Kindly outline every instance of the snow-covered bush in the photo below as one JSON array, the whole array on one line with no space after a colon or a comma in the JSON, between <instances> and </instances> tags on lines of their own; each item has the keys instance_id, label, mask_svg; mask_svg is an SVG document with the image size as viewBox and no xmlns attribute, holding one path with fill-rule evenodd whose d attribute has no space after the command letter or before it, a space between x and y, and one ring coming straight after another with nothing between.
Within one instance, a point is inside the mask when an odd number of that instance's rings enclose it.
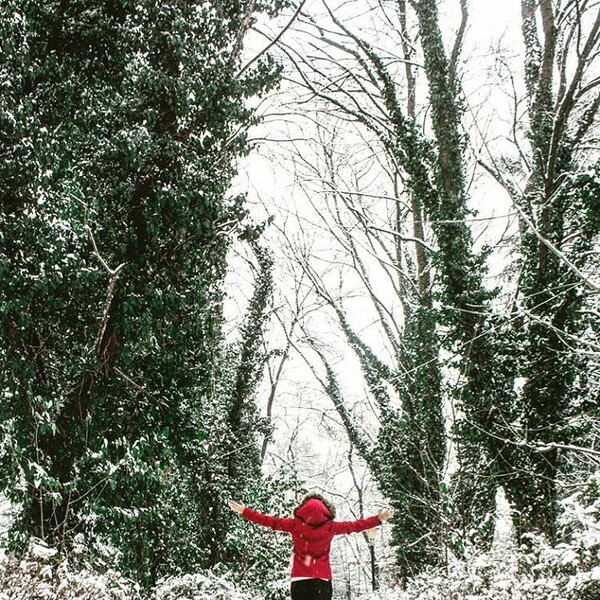
<instances>
[{"instance_id":1,"label":"snow-covered bush","mask_svg":"<svg viewBox=\"0 0 600 600\"><path fill-rule=\"evenodd\" d=\"M32 539L23 555L19 556L8 554L0 561L0 600L141 600L136 587L114 570L107 569L102 572L83 561L78 566L60 554L56 549L49 547L40 540Z\"/></svg>"},{"instance_id":2,"label":"snow-covered bush","mask_svg":"<svg viewBox=\"0 0 600 600\"><path fill-rule=\"evenodd\" d=\"M572 576L560 576L552 572L547 561L549 557L542 552L541 561L531 572L522 571L519 562L526 556L515 548L514 552L481 554L476 560L453 564L447 572L440 570L430 570L409 581L404 588L397 587L383 589L376 593L365 596L363 600L488 600L492 599L497 600L595 600L600 597L600 568L596 567L590 572L579 572Z\"/></svg>"},{"instance_id":3,"label":"snow-covered bush","mask_svg":"<svg viewBox=\"0 0 600 600\"><path fill-rule=\"evenodd\" d=\"M158 583L152 595L150 600L250 600L256 596L241 590L227 575L223 575L210 571L166 578Z\"/></svg>"},{"instance_id":4,"label":"snow-covered bush","mask_svg":"<svg viewBox=\"0 0 600 600\"><path fill-rule=\"evenodd\" d=\"M533 535L528 536L529 550L522 558L522 570L527 570L541 579L554 580L559 591L559 599L594 600L600 597L600 472L590 476L585 484L572 494L561 501L561 513L558 521L561 541L554 546L550 546L545 539Z\"/></svg>"},{"instance_id":5,"label":"snow-covered bush","mask_svg":"<svg viewBox=\"0 0 600 600\"><path fill-rule=\"evenodd\" d=\"M530 534L525 536L521 548L507 538L487 552L481 552L471 549L469 560L453 560L446 569L431 569L408 581L405 586L383 589L376 593L365 596L364 600L484 600L595 600L600 599L600 473L590 477L580 489L562 501L559 523L561 541L553 546L542 536Z\"/></svg>"}]
</instances>

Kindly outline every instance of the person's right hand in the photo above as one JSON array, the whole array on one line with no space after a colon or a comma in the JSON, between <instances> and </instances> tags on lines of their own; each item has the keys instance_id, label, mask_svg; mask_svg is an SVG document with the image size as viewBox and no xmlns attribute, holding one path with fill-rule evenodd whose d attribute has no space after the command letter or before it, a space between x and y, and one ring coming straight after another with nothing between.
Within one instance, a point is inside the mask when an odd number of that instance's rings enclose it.
<instances>
[{"instance_id":1,"label":"person's right hand","mask_svg":"<svg viewBox=\"0 0 600 600\"><path fill-rule=\"evenodd\" d=\"M234 501L230 501L229 503L230 509L239 514L242 514L245 508L245 504Z\"/></svg>"},{"instance_id":2,"label":"person's right hand","mask_svg":"<svg viewBox=\"0 0 600 600\"><path fill-rule=\"evenodd\" d=\"M388 508L383 508L379 510L378 515L377 515L382 522L387 521L393 516L394 512L392 509Z\"/></svg>"}]
</instances>

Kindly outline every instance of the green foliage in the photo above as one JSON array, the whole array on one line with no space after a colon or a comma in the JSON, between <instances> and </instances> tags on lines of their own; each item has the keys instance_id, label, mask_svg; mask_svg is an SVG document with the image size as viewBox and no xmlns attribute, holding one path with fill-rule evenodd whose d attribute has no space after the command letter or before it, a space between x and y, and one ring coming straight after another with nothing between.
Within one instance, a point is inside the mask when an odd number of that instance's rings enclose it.
<instances>
[{"instance_id":1,"label":"green foliage","mask_svg":"<svg viewBox=\"0 0 600 600\"><path fill-rule=\"evenodd\" d=\"M249 236L243 200L226 196L238 156L248 151L245 130L255 120L245 100L276 85L279 69L268 57L238 77L240 65L231 52L244 21L245 6L228 2L193 2L54 0L50 2L14 1L1 5L2 46L0 116L0 294L2 397L1 487L22 510L13 533L16 541L31 533L67 548L76 532L96 533L121 550L121 566L145 584L178 569L208 566L226 558L224 541L228 527L222 508L227 489L245 487L258 471L257 428L253 394L263 366L258 346L270 291L270 263L260 254L261 277L239 346L228 347L222 336L222 288L228 248L235 236ZM235 474L230 470L234 454L249 457ZM275 11L281 3L264 3L260 10ZM244 416L236 407L247 406Z\"/></svg>"},{"instance_id":2,"label":"green foliage","mask_svg":"<svg viewBox=\"0 0 600 600\"><path fill-rule=\"evenodd\" d=\"M334 372L322 355L327 373L326 391L333 402L347 431L349 439L372 470L379 487L397 510L393 525L392 541L396 547L399 572L403 578L428 566L440 564L443 555L445 510L441 479L445 455L445 431L442 413L441 376L437 359L436 314L432 309L421 307L407 314L402 340L402 349L398 357L400 368L395 370L382 362L362 339L351 328L342 310L337 308L338 318L350 344L359 359L364 378L381 413L381 423L375 444L371 444L354 421L346 406ZM399 404L392 400L394 392Z\"/></svg>"}]
</instances>

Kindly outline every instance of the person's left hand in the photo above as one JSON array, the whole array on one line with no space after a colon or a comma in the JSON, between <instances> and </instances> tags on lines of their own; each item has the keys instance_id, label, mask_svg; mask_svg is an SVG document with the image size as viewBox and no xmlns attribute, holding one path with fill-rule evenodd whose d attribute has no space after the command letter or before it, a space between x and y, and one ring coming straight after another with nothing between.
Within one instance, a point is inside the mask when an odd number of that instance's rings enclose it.
<instances>
[{"instance_id":1,"label":"person's left hand","mask_svg":"<svg viewBox=\"0 0 600 600\"><path fill-rule=\"evenodd\" d=\"M246 508L244 504L232 500L232 501L229 502L229 507L235 512L239 514L242 514L245 508Z\"/></svg>"},{"instance_id":2,"label":"person's left hand","mask_svg":"<svg viewBox=\"0 0 600 600\"><path fill-rule=\"evenodd\" d=\"M379 518L382 522L387 521L393 516L394 512L392 509L388 508L383 508L379 510L378 515Z\"/></svg>"}]
</instances>

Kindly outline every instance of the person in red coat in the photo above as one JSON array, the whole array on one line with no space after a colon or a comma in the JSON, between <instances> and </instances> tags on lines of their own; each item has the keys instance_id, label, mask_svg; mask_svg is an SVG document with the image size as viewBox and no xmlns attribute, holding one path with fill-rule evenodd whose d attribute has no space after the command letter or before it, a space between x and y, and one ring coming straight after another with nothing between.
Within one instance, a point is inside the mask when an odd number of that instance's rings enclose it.
<instances>
[{"instance_id":1,"label":"person in red coat","mask_svg":"<svg viewBox=\"0 0 600 600\"><path fill-rule=\"evenodd\" d=\"M332 596L332 574L329 557L331 542L335 535L355 533L374 528L391 518L393 512L388 509L381 509L377 515L353 521L335 521L335 507L318 494L308 494L294 511L294 518L281 518L263 514L237 502L231 501L229 506L233 511L242 515L245 519L266 527L291 534L293 543L293 561L291 575L291 600L330 600Z\"/></svg>"}]
</instances>

